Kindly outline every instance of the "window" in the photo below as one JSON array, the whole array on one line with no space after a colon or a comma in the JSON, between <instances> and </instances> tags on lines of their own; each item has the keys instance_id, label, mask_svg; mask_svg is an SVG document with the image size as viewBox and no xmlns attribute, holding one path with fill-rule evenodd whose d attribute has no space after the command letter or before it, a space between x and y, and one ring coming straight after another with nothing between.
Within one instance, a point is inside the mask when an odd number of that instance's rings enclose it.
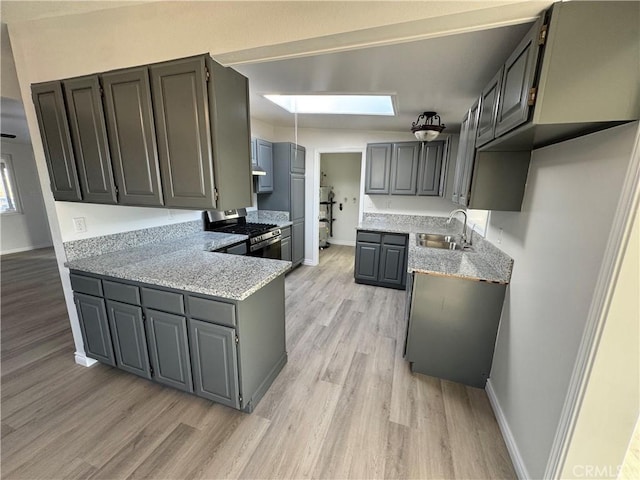
<instances>
[{"instance_id":1,"label":"window","mask_svg":"<svg viewBox=\"0 0 640 480\"><path fill-rule=\"evenodd\" d=\"M390 95L333 95L329 94L307 95L286 95L275 94L271 95L264 95L265 98L278 105L291 113L310 114L367 115L375 115L392 116L395 114L392 100Z\"/></svg>"},{"instance_id":2,"label":"window","mask_svg":"<svg viewBox=\"0 0 640 480\"><path fill-rule=\"evenodd\" d=\"M16 186L14 173L11 156L7 154L2 154L0 157L0 213L21 213L21 208L18 193Z\"/></svg>"}]
</instances>

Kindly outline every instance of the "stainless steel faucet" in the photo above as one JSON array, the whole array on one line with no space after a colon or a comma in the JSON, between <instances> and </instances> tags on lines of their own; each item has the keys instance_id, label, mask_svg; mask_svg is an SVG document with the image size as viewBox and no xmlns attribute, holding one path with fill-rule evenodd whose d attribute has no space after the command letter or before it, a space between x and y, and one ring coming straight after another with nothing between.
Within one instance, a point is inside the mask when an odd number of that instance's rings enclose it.
<instances>
[{"instance_id":1,"label":"stainless steel faucet","mask_svg":"<svg viewBox=\"0 0 640 480\"><path fill-rule=\"evenodd\" d=\"M450 224L455 214L460 213L462 213L464 217L462 233L461 238L463 244L467 244L467 212L463 209L456 209L449 213L450 214L446 222L448 226Z\"/></svg>"}]
</instances>

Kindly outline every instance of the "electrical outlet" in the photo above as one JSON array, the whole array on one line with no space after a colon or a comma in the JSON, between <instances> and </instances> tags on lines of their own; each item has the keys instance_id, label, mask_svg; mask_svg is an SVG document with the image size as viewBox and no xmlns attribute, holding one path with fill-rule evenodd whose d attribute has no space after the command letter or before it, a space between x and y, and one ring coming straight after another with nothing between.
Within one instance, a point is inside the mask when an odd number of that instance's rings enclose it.
<instances>
[{"instance_id":1,"label":"electrical outlet","mask_svg":"<svg viewBox=\"0 0 640 480\"><path fill-rule=\"evenodd\" d=\"M85 217L74 217L73 220L74 229L76 233L83 233L87 231L87 229Z\"/></svg>"}]
</instances>

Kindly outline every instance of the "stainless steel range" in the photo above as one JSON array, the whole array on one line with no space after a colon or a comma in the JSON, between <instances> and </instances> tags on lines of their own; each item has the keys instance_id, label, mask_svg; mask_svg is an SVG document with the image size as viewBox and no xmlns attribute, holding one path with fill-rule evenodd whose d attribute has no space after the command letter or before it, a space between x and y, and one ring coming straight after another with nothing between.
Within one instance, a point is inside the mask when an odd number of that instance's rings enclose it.
<instances>
[{"instance_id":1,"label":"stainless steel range","mask_svg":"<svg viewBox=\"0 0 640 480\"><path fill-rule=\"evenodd\" d=\"M203 211L203 226L205 231L212 231L214 232L247 235L249 237L246 243L248 255L253 256L267 258L281 259L281 230L277 225L273 224L252 223L246 221L246 209L236 209L238 210L218 211Z\"/></svg>"}]
</instances>

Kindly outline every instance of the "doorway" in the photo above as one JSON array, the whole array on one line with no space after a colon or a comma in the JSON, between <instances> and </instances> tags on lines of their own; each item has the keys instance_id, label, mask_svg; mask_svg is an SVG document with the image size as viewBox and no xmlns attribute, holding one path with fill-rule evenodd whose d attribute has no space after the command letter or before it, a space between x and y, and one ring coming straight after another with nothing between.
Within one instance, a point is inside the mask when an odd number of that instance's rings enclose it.
<instances>
[{"instance_id":1,"label":"doorway","mask_svg":"<svg viewBox=\"0 0 640 480\"><path fill-rule=\"evenodd\" d=\"M320 154L320 185L319 226L319 243L320 249L325 245L340 245L355 246L356 234L356 228L360 218L362 152L328 152Z\"/></svg>"}]
</instances>

